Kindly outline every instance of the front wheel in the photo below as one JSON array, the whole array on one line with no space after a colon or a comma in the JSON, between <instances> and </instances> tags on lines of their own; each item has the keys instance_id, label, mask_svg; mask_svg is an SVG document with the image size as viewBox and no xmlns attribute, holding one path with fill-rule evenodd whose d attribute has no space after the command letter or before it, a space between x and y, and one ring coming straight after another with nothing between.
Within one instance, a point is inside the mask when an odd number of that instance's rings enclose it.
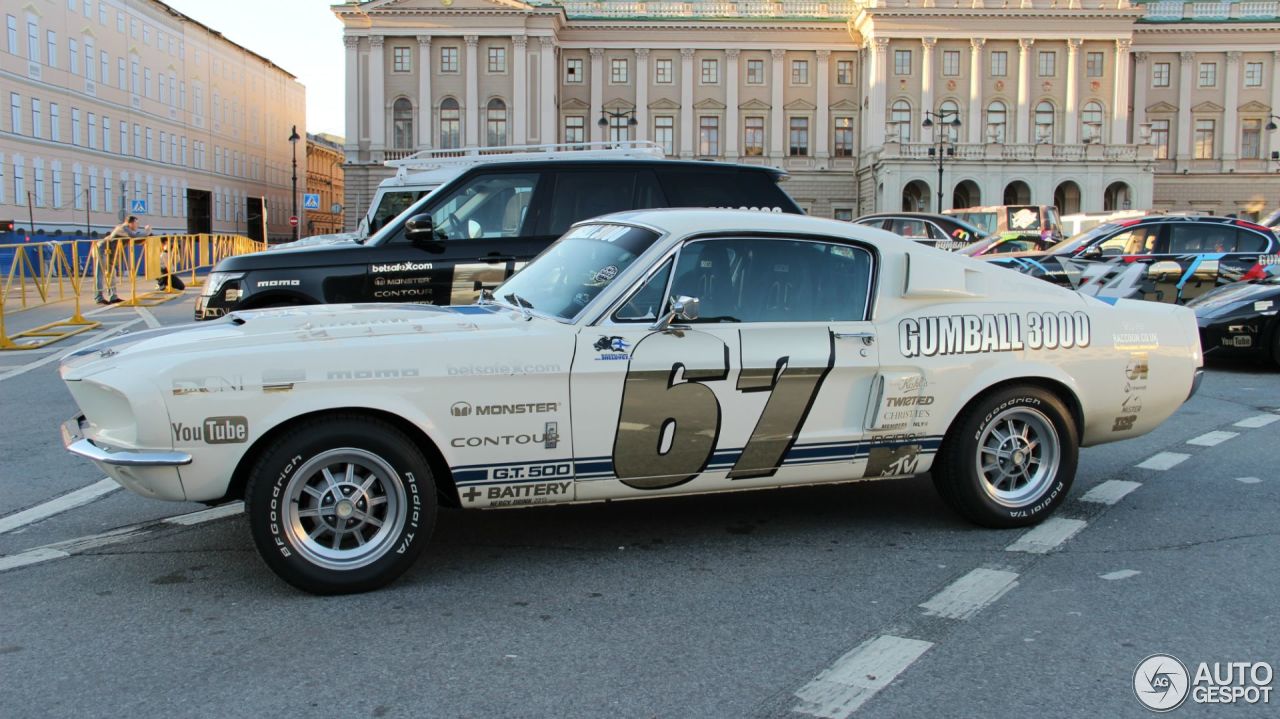
<instances>
[{"instance_id":1,"label":"front wheel","mask_svg":"<svg viewBox=\"0 0 1280 719\"><path fill-rule=\"evenodd\" d=\"M998 390L978 399L961 414L948 432L932 468L933 483L946 503L975 524L997 528L1028 526L1044 520L1064 501L1074 478L1078 459L1078 439L1076 427L1063 403L1054 395L1038 387L1020 386Z\"/></svg>"},{"instance_id":2,"label":"front wheel","mask_svg":"<svg viewBox=\"0 0 1280 719\"><path fill-rule=\"evenodd\" d=\"M436 495L431 470L420 450L399 429L378 419L355 416L317 418L300 424L276 439L253 467L246 493L246 509L257 550L273 571L295 587L316 594L344 594L371 590L389 583L405 571L422 552L435 523Z\"/></svg>"}]
</instances>

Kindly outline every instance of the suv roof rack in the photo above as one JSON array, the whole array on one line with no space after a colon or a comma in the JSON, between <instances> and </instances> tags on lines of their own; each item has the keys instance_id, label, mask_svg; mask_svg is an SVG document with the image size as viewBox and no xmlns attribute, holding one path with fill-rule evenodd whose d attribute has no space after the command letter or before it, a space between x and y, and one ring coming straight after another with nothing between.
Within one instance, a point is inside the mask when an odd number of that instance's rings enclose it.
<instances>
[{"instance_id":1,"label":"suv roof rack","mask_svg":"<svg viewBox=\"0 0 1280 719\"><path fill-rule=\"evenodd\" d=\"M468 166L496 161L570 159L609 159L628 158L661 159L665 157L661 146L651 141L626 141L610 142L592 141L594 142L476 147L441 150L423 150L401 159L384 161L384 166L396 168L396 177L402 179L411 171L421 171L453 166Z\"/></svg>"}]
</instances>

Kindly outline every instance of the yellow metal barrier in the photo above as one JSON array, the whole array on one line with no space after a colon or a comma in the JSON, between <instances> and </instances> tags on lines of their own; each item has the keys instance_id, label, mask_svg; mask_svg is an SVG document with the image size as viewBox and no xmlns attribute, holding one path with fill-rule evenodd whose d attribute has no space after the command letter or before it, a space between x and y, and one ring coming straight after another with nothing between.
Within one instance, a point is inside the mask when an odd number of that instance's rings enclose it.
<instances>
[{"instance_id":1,"label":"yellow metal barrier","mask_svg":"<svg viewBox=\"0 0 1280 719\"><path fill-rule=\"evenodd\" d=\"M199 286L198 270L212 267L224 258L263 250L267 244L236 235L196 234L93 240L55 241L0 246L0 252L14 251L0 282L0 351L36 349L101 325L83 317L81 306L85 280L95 283L95 288L126 289L122 306L151 306L173 299L182 293L174 287L173 277L189 277L188 286ZM10 335L5 330L6 315L71 299L75 304L70 317ZM161 271L162 240L168 244L167 269ZM116 281L128 281L128 288L115 288ZM166 278L163 287L159 286L162 277Z\"/></svg>"}]
</instances>

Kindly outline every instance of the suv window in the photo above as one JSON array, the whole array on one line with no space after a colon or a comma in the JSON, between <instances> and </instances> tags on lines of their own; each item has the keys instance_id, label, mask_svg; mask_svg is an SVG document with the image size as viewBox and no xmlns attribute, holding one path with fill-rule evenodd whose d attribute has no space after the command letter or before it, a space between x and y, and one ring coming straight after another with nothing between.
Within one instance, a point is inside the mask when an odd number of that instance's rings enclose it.
<instances>
[{"instance_id":1,"label":"suv window","mask_svg":"<svg viewBox=\"0 0 1280 719\"><path fill-rule=\"evenodd\" d=\"M567 170L556 173L554 192L549 193L546 224L537 231L539 235L559 235L564 233L573 223L614 212L664 206L656 182L651 172L631 169L583 170L581 171Z\"/></svg>"},{"instance_id":2,"label":"suv window","mask_svg":"<svg viewBox=\"0 0 1280 719\"><path fill-rule=\"evenodd\" d=\"M422 197L429 193L429 190L406 190L402 191L388 191L383 194L375 212L368 230L369 234L376 232Z\"/></svg>"},{"instance_id":3,"label":"suv window","mask_svg":"<svg viewBox=\"0 0 1280 719\"><path fill-rule=\"evenodd\" d=\"M684 246L677 260L671 295L697 297L700 301L699 323L732 322L806 322L860 321L866 319L868 291L871 283L871 255L862 248L822 242L772 239L697 240Z\"/></svg>"},{"instance_id":4,"label":"suv window","mask_svg":"<svg viewBox=\"0 0 1280 719\"><path fill-rule=\"evenodd\" d=\"M765 172L745 171L702 170L681 168L660 171L659 176L669 207L697 207L770 210L775 211L794 211L794 204L779 188L771 175Z\"/></svg>"},{"instance_id":5,"label":"suv window","mask_svg":"<svg viewBox=\"0 0 1280 719\"><path fill-rule=\"evenodd\" d=\"M1270 244L1266 238L1255 232L1237 228L1236 232L1237 236L1236 252L1249 253L1259 253L1264 252L1269 248Z\"/></svg>"},{"instance_id":6,"label":"suv window","mask_svg":"<svg viewBox=\"0 0 1280 719\"><path fill-rule=\"evenodd\" d=\"M518 237L539 176L535 173L480 174L465 181L439 198L431 212L436 235L443 240L509 237Z\"/></svg>"},{"instance_id":7,"label":"suv window","mask_svg":"<svg viewBox=\"0 0 1280 719\"><path fill-rule=\"evenodd\" d=\"M1151 253L1155 251L1155 242L1158 235L1159 226L1150 226L1138 227L1123 231L1101 242L1098 246L1104 256L1133 255Z\"/></svg>"},{"instance_id":8,"label":"suv window","mask_svg":"<svg viewBox=\"0 0 1280 719\"><path fill-rule=\"evenodd\" d=\"M1227 252L1235 251L1235 228L1229 225L1216 223L1170 223L1169 254L1189 254Z\"/></svg>"}]
</instances>

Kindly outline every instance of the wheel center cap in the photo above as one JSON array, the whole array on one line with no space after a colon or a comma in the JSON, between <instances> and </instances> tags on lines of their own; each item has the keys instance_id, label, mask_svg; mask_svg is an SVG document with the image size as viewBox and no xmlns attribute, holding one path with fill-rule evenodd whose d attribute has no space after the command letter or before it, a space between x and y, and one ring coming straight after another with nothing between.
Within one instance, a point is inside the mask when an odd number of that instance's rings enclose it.
<instances>
[{"instance_id":1,"label":"wheel center cap","mask_svg":"<svg viewBox=\"0 0 1280 719\"><path fill-rule=\"evenodd\" d=\"M349 499L342 499L335 506L335 512L340 519L346 519L352 515L354 511L354 505Z\"/></svg>"},{"instance_id":2,"label":"wheel center cap","mask_svg":"<svg viewBox=\"0 0 1280 719\"><path fill-rule=\"evenodd\" d=\"M1024 451L1018 449L1013 455L1013 462L1018 465L1022 465L1026 462L1026 457Z\"/></svg>"}]
</instances>

